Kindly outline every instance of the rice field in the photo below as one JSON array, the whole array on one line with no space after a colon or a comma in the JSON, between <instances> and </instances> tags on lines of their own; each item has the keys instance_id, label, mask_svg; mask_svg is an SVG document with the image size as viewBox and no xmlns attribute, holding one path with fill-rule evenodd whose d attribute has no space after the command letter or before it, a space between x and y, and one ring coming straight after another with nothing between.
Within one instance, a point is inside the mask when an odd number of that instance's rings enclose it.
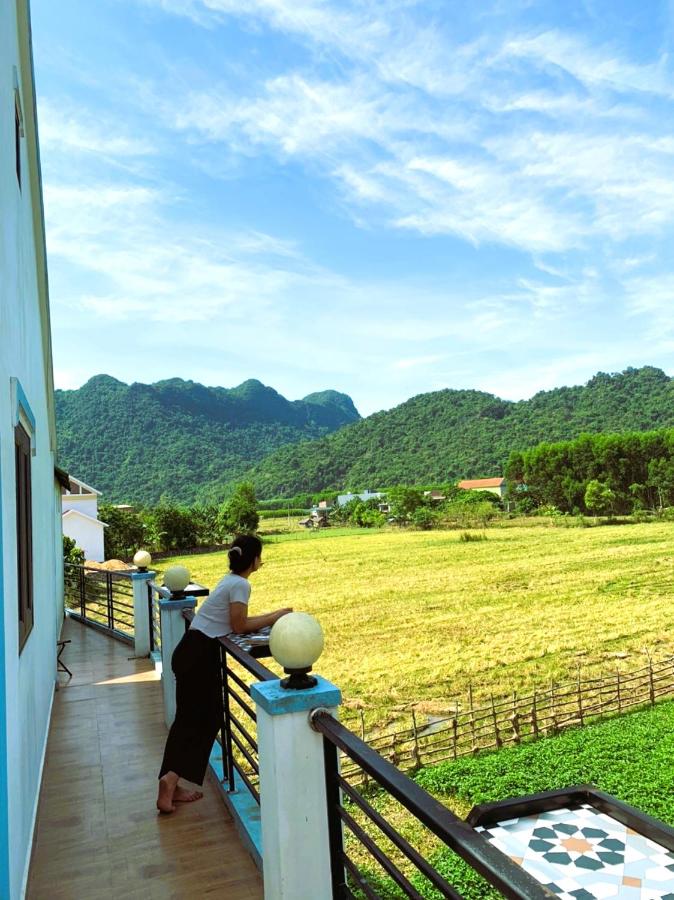
<instances>
[{"instance_id":1,"label":"rice field","mask_svg":"<svg viewBox=\"0 0 674 900\"><path fill-rule=\"evenodd\" d=\"M502 695L576 677L579 664L585 675L643 666L645 647L657 658L672 652L672 595L674 587L674 524L667 522L586 528L563 528L538 521L534 524L494 527L474 536L486 538L467 542L457 531L353 530L328 529L318 532L290 530L266 538L263 569L252 577L251 612L256 613L287 605L314 614L322 622L327 646L315 669L342 688L347 708L365 706L368 722L382 724L413 704L423 713L440 715L451 710L456 699L463 705L470 685L477 703ZM172 559L190 568L193 579L212 587L227 570L227 555L221 553Z\"/></svg>"}]
</instances>

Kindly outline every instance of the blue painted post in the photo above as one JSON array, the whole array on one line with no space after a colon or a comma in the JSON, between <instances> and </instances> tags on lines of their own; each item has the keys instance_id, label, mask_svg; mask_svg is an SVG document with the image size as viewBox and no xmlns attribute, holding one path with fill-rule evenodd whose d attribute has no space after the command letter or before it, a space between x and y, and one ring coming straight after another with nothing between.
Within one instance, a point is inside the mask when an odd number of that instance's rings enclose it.
<instances>
[{"instance_id":1,"label":"blue painted post","mask_svg":"<svg viewBox=\"0 0 674 900\"><path fill-rule=\"evenodd\" d=\"M252 684L250 694L256 705L260 774L263 862L265 900L296 900L301 896L314 900L332 900L332 880L323 737L311 729L309 715L312 709L326 708L335 715L341 702L341 692L336 686L318 676L318 686L305 690L286 690L276 681Z\"/></svg>"},{"instance_id":2,"label":"blue painted post","mask_svg":"<svg viewBox=\"0 0 674 900\"><path fill-rule=\"evenodd\" d=\"M148 600L148 592L147 583L157 574L152 571L138 571L131 574L133 593L134 617L134 649L136 657L148 657L151 649L151 624Z\"/></svg>"},{"instance_id":3,"label":"blue painted post","mask_svg":"<svg viewBox=\"0 0 674 900\"><path fill-rule=\"evenodd\" d=\"M162 671L162 682L164 702L165 720L167 727L171 726L175 717L176 707L176 697L175 678L171 665L171 659L176 646L184 634L187 623L182 614L184 609L194 609L196 605L196 598L191 597L177 600L160 600Z\"/></svg>"}]
</instances>

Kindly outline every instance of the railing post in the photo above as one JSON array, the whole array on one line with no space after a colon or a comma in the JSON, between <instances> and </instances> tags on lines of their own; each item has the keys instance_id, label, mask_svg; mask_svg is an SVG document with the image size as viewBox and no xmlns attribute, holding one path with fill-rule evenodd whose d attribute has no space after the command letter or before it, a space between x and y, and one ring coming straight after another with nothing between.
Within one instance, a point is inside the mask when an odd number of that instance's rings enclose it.
<instances>
[{"instance_id":1,"label":"railing post","mask_svg":"<svg viewBox=\"0 0 674 900\"><path fill-rule=\"evenodd\" d=\"M85 583L85 575L84 566L80 566L78 573L78 582L80 597L80 613L83 619L86 615Z\"/></svg>"},{"instance_id":2,"label":"railing post","mask_svg":"<svg viewBox=\"0 0 674 900\"><path fill-rule=\"evenodd\" d=\"M227 668L228 667L226 648L220 645L220 658L223 695L223 720L221 730L221 744L223 756L223 773L228 783L228 792L235 791L233 756L231 729L231 718Z\"/></svg>"},{"instance_id":3,"label":"railing post","mask_svg":"<svg viewBox=\"0 0 674 900\"><path fill-rule=\"evenodd\" d=\"M161 635L162 671L162 683L166 726L170 727L175 717L176 705L176 697L175 678L171 665L171 659L175 648L185 632L187 623L182 614L184 609L194 609L196 605L196 599L192 597L187 597L183 599L176 600L160 599Z\"/></svg>"},{"instance_id":4,"label":"railing post","mask_svg":"<svg viewBox=\"0 0 674 900\"><path fill-rule=\"evenodd\" d=\"M152 571L138 571L131 574L133 594L134 618L134 651L136 657L148 657L151 651L151 629L152 625L149 612L148 595L148 583L156 573Z\"/></svg>"},{"instance_id":5,"label":"railing post","mask_svg":"<svg viewBox=\"0 0 674 900\"><path fill-rule=\"evenodd\" d=\"M109 572L105 572L105 578L106 596L107 612L108 628L114 629L114 612L113 605L112 582L112 574Z\"/></svg>"},{"instance_id":6,"label":"railing post","mask_svg":"<svg viewBox=\"0 0 674 900\"><path fill-rule=\"evenodd\" d=\"M252 684L251 697L256 703L259 758L264 882L266 900L296 900L300 897L310 897L314 900L333 900L330 835L323 738L310 727L309 714L312 709L325 708L334 715L341 701L341 693L336 686L319 677L317 687L305 690L288 690L281 688L278 680Z\"/></svg>"}]
</instances>

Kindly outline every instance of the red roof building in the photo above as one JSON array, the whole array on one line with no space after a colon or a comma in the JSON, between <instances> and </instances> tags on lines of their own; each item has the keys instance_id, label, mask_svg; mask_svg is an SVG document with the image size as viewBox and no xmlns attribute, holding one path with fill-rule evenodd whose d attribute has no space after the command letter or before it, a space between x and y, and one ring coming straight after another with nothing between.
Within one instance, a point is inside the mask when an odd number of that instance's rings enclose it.
<instances>
[{"instance_id":1,"label":"red roof building","mask_svg":"<svg viewBox=\"0 0 674 900\"><path fill-rule=\"evenodd\" d=\"M465 490L477 490L488 491L496 494L502 498L506 492L506 483L505 478L500 477L496 478L492 478L468 480L463 480L457 483L458 488Z\"/></svg>"}]
</instances>

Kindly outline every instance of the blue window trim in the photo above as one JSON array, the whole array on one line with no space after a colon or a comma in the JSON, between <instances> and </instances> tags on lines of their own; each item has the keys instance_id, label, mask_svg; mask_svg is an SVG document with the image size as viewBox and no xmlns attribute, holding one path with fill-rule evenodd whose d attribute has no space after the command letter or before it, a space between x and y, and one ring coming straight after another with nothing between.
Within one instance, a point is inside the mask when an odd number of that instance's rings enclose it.
<instances>
[{"instance_id":1,"label":"blue window trim","mask_svg":"<svg viewBox=\"0 0 674 900\"><path fill-rule=\"evenodd\" d=\"M12 390L13 410L13 425L16 426L21 420L22 415L30 426L31 430L31 444L34 453L34 440L36 429L36 419L24 390L18 378L11 377L10 380Z\"/></svg>"},{"instance_id":2,"label":"blue window trim","mask_svg":"<svg viewBox=\"0 0 674 900\"><path fill-rule=\"evenodd\" d=\"M8 786L7 719L5 663L5 640L4 627L0 627L0 634L0 897L10 897L9 833ZM4 587L3 554L1 471L0 474L0 614L4 623Z\"/></svg>"}]
</instances>

